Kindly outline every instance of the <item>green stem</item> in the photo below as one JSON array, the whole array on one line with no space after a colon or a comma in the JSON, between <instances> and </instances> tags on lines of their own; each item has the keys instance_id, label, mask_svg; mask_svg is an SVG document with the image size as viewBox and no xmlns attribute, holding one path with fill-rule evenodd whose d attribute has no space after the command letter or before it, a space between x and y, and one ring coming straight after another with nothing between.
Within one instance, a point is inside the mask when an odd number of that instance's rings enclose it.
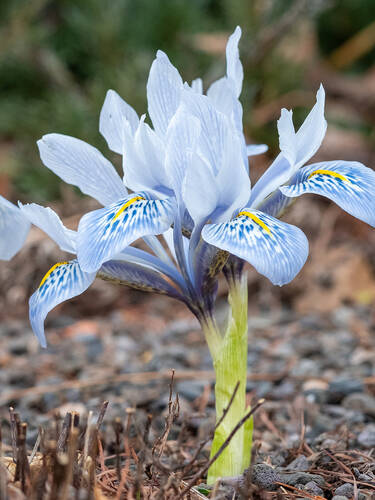
<instances>
[{"instance_id":1,"label":"green stem","mask_svg":"<svg viewBox=\"0 0 375 500\"><path fill-rule=\"evenodd\" d=\"M213 360L216 377L215 391L216 407L216 418L218 422L224 411L228 406L238 381L239 387L228 412L215 432L211 453L211 457L215 454L224 442L231 431L244 415L249 408L246 408L246 387L248 338L247 317L248 306L247 297L247 280L245 275L241 279L231 280L229 284L229 298L230 308L227 328L224 337L215 343L215 350L211 349L213 333L208 334L206 329L206 338L211 337L209 344ZM250 460L252 440L252 418L235 435L228 446L209 469L207 483L212 485L219 477L234 476L241 474L250 464Z\"/></svg>"}]
</instances>

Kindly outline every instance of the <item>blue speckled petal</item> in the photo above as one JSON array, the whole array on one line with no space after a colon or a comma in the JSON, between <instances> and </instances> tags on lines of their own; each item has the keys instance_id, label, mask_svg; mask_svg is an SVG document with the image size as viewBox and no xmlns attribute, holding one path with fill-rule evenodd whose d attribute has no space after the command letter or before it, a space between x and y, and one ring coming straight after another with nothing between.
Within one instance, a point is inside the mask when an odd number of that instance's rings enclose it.
<instances>
[{"instance_id":1,"label":"blue speckled petal","mask_svg":"<svg viewBox=\"0 0 375 500\"><path fill-rule=\"evenodd\" d=\"M30 298L29 303L29 316L32 328L38 339L42 347L46 347L46 342L44 330L44 321L49 311L59 304L82 293L91 285L95 278L96 273L87 273L82 271L76 259L69 262L63 262L55 264L48 272L42 280L38 288Z\"/></svg>"},{"instance_id":2,"label":"blue speckled petal","mask_svg":"<svg viewBox=\"0 0 375 500\"><path fill-rule=\"evenodd\" d=\"M330 162L323 162L310 165L300 170L292 181L290 185L279 188L285 196L291 197L295 197L305 193L314 193L327 197L336 203L344 210L350 214L375 227L375 172L371 169L358 162L340 161L332 161Z\"/></svg>"},{"instance_id":3,"label":"blue speckled petal","mask_svg":"<svg viewBox=\"0 0 375 500\"><path fill-rule=\"evenodd\" d=\"M98 270L104 262L109 260L139 238L149 235L159 235L168 229L172 223L175 209L175 204L173 198L166 198L162 200L148 200L141 194L134 194L122 200L107 207L93 211L83 216L79 224L77 243L77 252L78 260L83 270L90 272Z\"/></svg>"},{"instance_id":4,"label":"blue speckled petal","mask_svg":"<svg viewBox=\"0 0 375 500\"><path fill-rule=\"evenodd\" d=\"M289 282L296 276L303 266L308 255L308 242L306 237L300 229L292 225L287 224L259 211L244 208L236 218L226 223L206 225L202 232L203 238L209 243L233 254L247 261L255 267L258 272L266 276L272 283L280 286Z\"/></svg>"}]
</instances>

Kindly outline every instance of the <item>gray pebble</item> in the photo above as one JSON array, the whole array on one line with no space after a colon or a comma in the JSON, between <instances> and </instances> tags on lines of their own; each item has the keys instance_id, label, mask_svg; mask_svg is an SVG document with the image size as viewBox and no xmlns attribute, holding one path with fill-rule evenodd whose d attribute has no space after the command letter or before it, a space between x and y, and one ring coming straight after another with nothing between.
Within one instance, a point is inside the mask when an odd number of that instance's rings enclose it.
<instances>
[{"instance_id":1,"label":"gray pebble","mask_svg":"<svg viewBox=\"0 0 375 500\"><path fill-rule=\"evenodd\" d=\"M280 481L292 486L296 486L299 483L305 485L313 480L319 487L324 487L325 483L324 478L316 474L312 474L305 472L296 472L291 474L285 473L280 473L281 479Z\"/></svg>"},{"instance_id":2,"label":"gray pebble","mask_svg":"<svg viewBox=\"0 0 375 500\"><path fill-rule=\"evenodd\" d=\"M269 490L273 490L277 488L276 482L280 482L281 480L279 473L271 467L265 464L255 464L251 469L251 482L264 489Z\"/></svg>"},{"instance_id":3,"label":"gray pebble","mask_svg":"<svg viewBox=\"0 0 375 500\"><path fill-rule=\"evenodd\" d=\"M286 470L297 471L308 471L310 467L310 463L304 455L298 455L286 468Z\"/></svg>"},{"instance_id":4,"label":"gray pebble","mask_svg":"<svg viewBox=\"0 0 375 500\"><path fill-rule=\"evenodd\" d=\"M342 377L336 379L329 384L328 391L328 399L330 403L337 403L341 402L344 397L350 394L355 393L360 393L364 391L364 385L362 381L357 379L351 379Z\"/></svg>"},{"instance_id":5,"label":"gray pebble","mask_svg":"<svg viewBox=\"0 0 375 500\"><path fill-rule=\"evenodd\" d=\"M323 491L314 481L311 481L307 483L304 488L307 492L312 494L322 496L324 492Z\"/></svg>"},{"instance_id":6,"label":"gray pebble","mask_svg":"<svg viewBox=\"0 0 375 500\"><path fill-rule=\"evenodd\" d=\"M370 448L375 446L375 424L368 424L362 431L359 435L357 439L359 444L364 447Z\"/></svg>"},{"instance_id":7,"label":"gray pebble","mask_svg":"<svg viewBox=\"0 0 375 500\"><path fill-rule=\"evenodd\" d=\"M334 495L332 498L332 500L348 500L348 497L340 495Z\"/></svg>"},{"instance_id":8,"label":"gray pebble","mask_svg":"<svg viewBox=\"0 0 375 500\"><path fill-rule=\"evenodd\" d=\"M343 406L348 409L353 410L361 411L366 414L370 416L375 416L375 398L369 394L363 393L354 393L345 397L342 403Z\"/></svg>"},{"instance_id":9,"label":"gray pebble","mask_svg":"<svg viewBox=\"0 0 375 500\"><path fill-rule=\"evenodd\" d=\"M354 486L350 483L344 483L335 490L335 495L339 495L351 498L353 496L354 492Z\"/></svg>"}]
</instances>

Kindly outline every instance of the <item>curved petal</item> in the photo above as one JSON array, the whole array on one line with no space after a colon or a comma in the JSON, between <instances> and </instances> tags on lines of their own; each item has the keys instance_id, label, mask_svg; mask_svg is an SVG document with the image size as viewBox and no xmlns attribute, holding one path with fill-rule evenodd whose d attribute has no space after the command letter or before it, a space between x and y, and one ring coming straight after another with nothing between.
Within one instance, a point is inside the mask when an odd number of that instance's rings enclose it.
<instances>
[{"instance_id":1,"label":"curved petal","mask_svg":"<svg viewBox=\"0 0 375 500\"><path fill-rule=\"evenodd\" d=\"M127 120L133 133L134 134L139 122L138 116L134 109L129 105L113 90L108 90L106 97L101 110L99 122L99 131L105 139L108 145L109 149L117 153L122 154L123 150L123 128L124 120Z\"/></svg>"},{"instance_id":2,"label":"curved petal","mask_svg":"<svg viewBox=\"0 0 375 500\"><path fill-rule=\"evenodd\" d=\"M44 164L64 181L80 188L82 192L95 198L103 205L115 202L127 195L126 189L121 179L112 165L97 149L78 139L68 136L60 134L49 134L44 136L37 142L39 149L41 158Z\"/></svg>"},{"instance_id":3,"label":"curved petal","mask_svg":"<svg viewBox=\"0 0 375 500\"><path fill-rule=\"evenodd\" d=\"M107 207L93 211L83 216L79 224L77 243L77 254L80 265L85 271L90 272L98 270L104 262L109 260L139 238L152 234L156 235L162 233L168 229L172 223L175 209L175 204L173 198L168 198L161 200L147 200L140 194L133 194L122 200Z\"/></svg>"},{"instance_id":4,"label":"curved petal","mask_svg":"<svg viewBox=\"0 0 375 500\"><path fill-rule=\"evenodd\" d=\"M57 214L50 207L44 207L34 203L23 205L19 203L21 211L30 222L42 230L59 246L61 250L75 254L76 252L76 232L65 227Z\"/></svg>"},{"instance_id":5,"label":"curved petal","mask_svg":"<svg viewBox=\"0 0 375 500\"><path fill-rule=\"evenodd\" d=\"M55 264L47 273L42 280L38 288L30 298L29 303L29 315L31 326L39 341L42 347L46 347L46 342L44 330L44 321L49 311L62 302L81 294L91 285L95 278L96 273L87 273L82 271L76 259L69 262L63 262Z\"/></svg>"},{"instance_id":6,"label":"curved petal","mask_svg":"<svg viewBox=\"0 0 375 500\"><path fill-rule=\"evenodd\" d=\"M248 157L253 156L259 155L264 153L268 151L268 146L265 144L250 144L246 146L246 150L247 154Z\"/></svg>"},{"instance_id":7,"label":"curved petal","mask_svg":"<svg viewBox=\"0 0 375 500\"><path fill-rule=\"evenodd\" d=\"M122 285L126 285L139 290L145 291L149 291L167 295L181 300L182 296L175 287L172 286L163 276L163 275L151 269L146 268L138 264L124 261L111 260L103 264L98 273L98 277Z\"/></svg>"},{"instance_id":8,"label":"curved petal","mask_svg":"<svg viewBox=\"0 0 375 500\"><path fill-rule=\"evenodd\" d=\"M298 172L290 185L279 188L283 194L289 197L295 197L305 193L315 193L326 197L332 200L348 213L375 227L375 172L371 169L358 162L342 161L333 161L329 162L323 162L310 165L302 169Z\"/></svg>"},{"instance_id":9,"label":"curved petal","mask_svg":"<svg viewBox=\"0 0 375 500\"><path fill-rule=\"evenodd\" d=\"M225 223L208 225L203 228L202 235L207 242L231 253L247 261L255 267L259 273L265 275L272 283L280 286L289 282L296 276L303 266L308 255L308 242L306 236L299 228L280 221L259 211L244 208L235 219Z\"/></svg>"},{"instance_id":10,"label":"curved petal","mask_svg":"<svg viewBox=\"0 0 375 500\"><path fill-rule=\"evenodd\" d=\"M239 97L242 89L243 75L243 68L239 56L238 44L241 36L241 29L238 25L234 32L229 38L226 48L227 72L227 77L233 82L234 90L235 88L236 97Z\"/></svg>"},{"instance_id":11,"label":"curved petal","mask_svg":"<svg viewBox=\"0 0 375 500\"><path fill-rule=\"evenodd\" d=\"M21 248L28 234L30 227L30 223L23 215L19 208L1 196L0 197L0 260L10 260Z\"/></svg>"},{"instance_id":12,"label":"curved petal","mask_svg":"<svg viewBox=\"0 0 375 500\"><path fill-rule=\"evenodd\" d=\"M180 97L183 86L183 82L177 70L171 63L165 53L159 50L157 54L156 58L152 64L147 84L147 89L148 109L154 128L158 135L163 136L167 130L169 122L176 111L180 102Z\"/></svg>"},{"instance_id":13,"label":"curved petal","mask_svg":"<svg viewBox=\"0 0 375 500\"><path fill-rule=\"evenodd\" d=\"M288 161L292 168L295 164L297 153L297 146L296 135L292 119L293 113L291 110L289 111L284 108L281 111L281 115L277 123L278 132L279 136L279 140L280 150Z\"/></svg>"}]
</instances>

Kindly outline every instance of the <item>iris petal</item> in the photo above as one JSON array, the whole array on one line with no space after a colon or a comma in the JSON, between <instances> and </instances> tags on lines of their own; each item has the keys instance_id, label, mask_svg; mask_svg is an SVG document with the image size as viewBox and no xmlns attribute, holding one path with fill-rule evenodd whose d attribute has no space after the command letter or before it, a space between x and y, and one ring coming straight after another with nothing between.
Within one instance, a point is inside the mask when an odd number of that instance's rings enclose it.
<instances>
[{"instance_id":1,"label":"iris petal","mask_svg":"<svg viewBox=\"0 0 375 500\"><path fill-rule=\"evenodd\" d=\"M46 347L46 342L44 330L44 321L49 311L59 304L82 293L91 285L95 278L96 273L87 273L82 271L76 259L71 261L55 264L48 272L41 282L38 288L30 298L29 303L29 314L31 326L39 341L42 347Z\"/></svg>"},{"instance_id":2,"label":"iris petal","mask_svg":"<svg viewBox=\"0 0 375 500\"><path fill-rule=\"evenodd\" d=\"M329 162L323 162L310 165L301 169L292 181L290 185L279 188L283 194L289 197L295 197L305 193L315 193L326 197L332 200L348 213L369 224L375 227L375 172L371 169L358 162L340 161L333 161Z\"/></svg>"},{"instance_id":3,"label":"iris petal","mask_svg":"<svg viewBox=\"0 0 375 500\"><path fill-rule=\"evenodd\" d=\"M19 208L1 196L0 197L0 259L5 260L10 260L21 248L28 234L30 227L30 223L23 215Z\"/></svg>"},{"instance_id":4,"label":"iris petal","mask_svg":"<svg viewBox=\"0 0 375 500\"><path fill-rule=\"evenodd\" d=\"M115 255L123 250L134 241L144 236L161 234L169 228L173 220L175 203L171 197L161 200L148 200L138 194L134 194L122 200L107 207L93 211L83 216L79 224L77 243L77 255L81 266L85 271L90 272L98 270L105 261L109 260Z\"/></svg>"},{"instance_id":5,"label":"iris petal","mask_svg":"<svg viewBox=\"0 0 375 500\"><path fill-rule=\"evenodd\" d=\"M280 286L289 282L296 276L305 263L308 253L308 244L306 236L299 228L280 221L259 211L244 208L236 218L226 223L206 225L202 232L203 238L209 243L233 254L247 261L255 267L258 272L266 276L272 283Z\"/></svg>"}]
</instances>

